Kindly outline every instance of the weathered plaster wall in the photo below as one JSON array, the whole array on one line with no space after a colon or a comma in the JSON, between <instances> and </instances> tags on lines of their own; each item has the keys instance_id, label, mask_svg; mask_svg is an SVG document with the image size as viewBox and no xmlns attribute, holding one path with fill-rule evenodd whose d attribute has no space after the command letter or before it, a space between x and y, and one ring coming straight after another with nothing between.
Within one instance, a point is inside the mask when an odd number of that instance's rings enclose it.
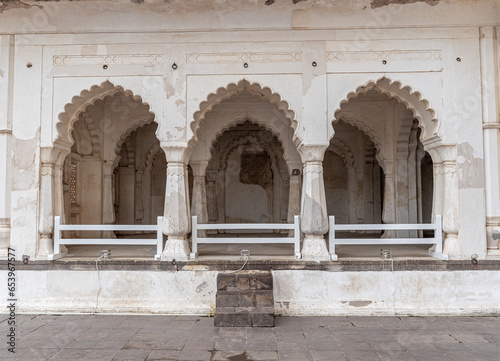
<instances>
[{"instance_id":1,"label":"weathered plaster wall","mask_svg":"<svg viewBox=\"0 0 500 361\"><path fill-rule=\"evenodd\" d=\"M274 271L275 286L274 291L276 313L286 315L395 315L399 314L410 315L483 315L500 313L498 301L500 294L495 280L498 275L498 271L427 272L423 271L405 272L330 272L304 271Z\"/></svg>"},{"instance_id":2,"label":"weathered plaster wall","mask_svg":"<svg viewBox=\"0 0 500 361\"><path fill-rule=\"evenodd\" d=\"M12 148L12 190L11 197L12 207L11 211L12 219L11 246L16 249L16 256L20 257L24 254L34 256L36 251L38 236L39 175L40 159L39 153L41 118L41 101L40 94L42 87L42 48L38 46L15 46L15 56L16 66L14 70L14 86L11 95L13 103Z\"/></svg>"},{"instance_id":3,"label":"weathered plaster wall","mask_svg":"<svg viewBox=\"0 0 500 361\"><path fill-rule=\"evenodd\" d=\"M12 101L10 95L12 90L13 78L13 61L14 57L13 36L0 36L0 168L2 171L0 173L0 248L4 249L8 246L10 241L11 221L11 163L10 159L11 155L12 112ZM4 256L3 251L0 251L0 255Z\"/></svg>"},{"instance_id":4,"label":"weathered plaster wall","mask_svg":"<svg viewBox=\"0 0 500 361\"><path fill-rule=\"evenodd\" d=\"M210 306L215 304L216 280L216 272L206 271L168 272L100 271L99 278L96 271L47 271L43 272L35 271L17 271L18 289L17 293L19 312L36 312L49 313L58 310L58 312L80 312L91 313L95 311L113 313L161 313L184 314L208 314L211 310Z\"/></svg>"},{"instance_id":5,"label":"weathered plaster wall","mask_svg":"<svg viewBox=\"0 0 500 361\"><path fill-rule=\"evenodd\" d=\"M292 270L286 271L274 271L274 294L276 315L393 315L397 314L412 315L500 315L498 301L500 294L496 282L498 271L456 271L436 272L432 271L390 272L336 272ZM99 278L96 271L62 271L18 271L18 311L40 313L83 312L144 313L209 314L215 303L216 271L153 272L149 271L100 271ZM7 273L1 273L0 280L6 282ZM6 290L1 290L2 296L7 299Z\"/></svg>"},{"instance_id":6,"label":"weathered plaster wall","mask_svg":"<svg viewBox=\"0 0 500 361\"><path fill-rule=\"evenodd\" d=\"M80 22L73 22L71 17L76 15L89 21L89 25L96 31L116 31L155 30L160 23L168 30L189 29L215 29L270 28L279 29L302 28L331 28L333 23L338 28L345 27L349 28L354 24L365 24L364 28L389 27L417 27L435 24L450 25L474 25L486 22L496 23L498 19L497 0L471 1L438 0L412 1L402 0L316 1L307 1L277 0L270 6L265 6L265 0L235 0L213 1L196 0L186 1L172 1L156 0L134 3L128 0L110 1L95 1L21 2L4 2L0 8L0 32L49 32L72 32L84 30L84 25ZM16 17L20 17L22 21L16 21ZM366 30L359 30L362 35ZM123 18L130 19L124 23Z\"/></svg>"}]
</instances>

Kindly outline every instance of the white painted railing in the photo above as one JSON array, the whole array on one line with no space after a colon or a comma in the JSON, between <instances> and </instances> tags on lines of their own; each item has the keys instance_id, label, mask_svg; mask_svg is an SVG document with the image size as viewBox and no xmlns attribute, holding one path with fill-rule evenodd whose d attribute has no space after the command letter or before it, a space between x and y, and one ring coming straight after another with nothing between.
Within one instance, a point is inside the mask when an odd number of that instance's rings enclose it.
<instances>
[{"instance_id":1,"label":"white painted railing","mask_svg":"<svg viewBox=\"0 0 500 361\"><path fill-rule=\"evenodd\" d=\"M159 260L162 252L163 244L162 221L164 217L157 217L157 225L118 225L114 224L108 225L67 225L61 224L61 220L60 216L55 216L54 239L54 253L48 256L48 260L54 260L62 257L67 253L61 252L61 245L157 245L157 252L155 256L155 260ZM156 231L156 239L135 239L111 238L107 239L103 238L62 238L62 231Z\"/></svg>"},{"instance_id":2,"label":"white painted railing","mask_svg":"<svg viewBox=\"0 0 500 361\"><path fill-rule=\"evenodd\" d=\"M190 255L190 259L195 259L198 255L198 244L230 244L234 243L239 244L286 244L290 243L294 244L294 254L296 259L301 259L300 246L300 237L299 216L294 216L294 224L266 223L261 223L257 224L251 223L225 224L198 224L196 216L192 216L192 251ZM249 238L237 237L233 238L225 237L218 238L212 237L198 237L198 230L254 230L258 231L265 230L294 230L294 237L257 237Z\"/></svg>"},{"instance_id":3,"label":"white painted railing","mask_svg":"<svg viewBox=\"0 0 500 361\"><path fill-rule=\"evenodd\" d=\"M442 253L442 230L441 215L435 215L434 219L434 223L428 224L339 224L335 224L335 216L329 216L329 248L332 261L337 261L338 257L335 251L335 245L408 245L410 244L414 245L423 244L435 245L434 251L429 251L430 256L443 260L447 260L448 256ZM353 239L349 238L343 239L336 238L336 231L378 231L381 230L434 230L434 238L369 238Z\"/></svg>"}]
</instances>

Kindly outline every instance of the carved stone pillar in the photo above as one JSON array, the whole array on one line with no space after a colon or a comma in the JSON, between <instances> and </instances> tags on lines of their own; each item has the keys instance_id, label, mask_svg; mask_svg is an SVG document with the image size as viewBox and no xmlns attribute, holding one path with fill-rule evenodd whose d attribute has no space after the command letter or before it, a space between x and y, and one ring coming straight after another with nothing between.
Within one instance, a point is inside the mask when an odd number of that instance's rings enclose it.
<instances>
[{"instance_id":1,"label":"carved stone pillar","mask_svg":"<svg viewBox=\"0 0 500 361\"><path fill-rule=\"evenodd\" d=\"M416 150L416 186L417 208L417 223L423 223L423 215L422 186L422 160L425 156L425 152L421 143L419 143ZM418 237L423 237L423 231L419 229L418 233Z\"/></svg>"},{"instance_id":2,"label":"carved stone pillar","mask_svg":"<svg viewBox=\"0 0 500 361\"><path fill-rule=\"evenodd\" d=\"M370 224L374 222L374 188L373 173L374 163L373 150L370 146L365 152L363 175L364 181L364 219L364 223Z\"/></svg>"},{"instance_id":3,"label":"carved stone pillar","mask_svg":"<svg viewBox=\"0 0 500 361\"><path fill-rule=\"evenodd\" d=\"M63 168L66 157L70 153L69 149L65 150L61 150L58 155L56 161L54 168L54 216L61 216L61 223L66 225L65 208L64 203L65 201L63 185L64 172L64 168ZM60 245L61 252L66 252L67 248L63 245Z\"/></svg>"},{"instance_id":4,"label":"carved stone pillar","mask_svg":"<svg viewBox=\"0 0 500 361\"><path fill-rule=\"evenodd\" d=\"M300 215L300 209L301 198L300 194L301 180L301 173L300 169L299 164L289 164L290 169L289 180L289 193L288 204L287 223L294 223L294 215Z\"/></svg>"},{"instance_id":5,"label":"carved stone pillar","mask_svg":"<svg viewBox=\"0 0 500 361\"><path fill-rule=\"evenodd\" d=\"M396 224L395 199L394 185L393 162L386 162L386 168L384 174L384 187L383 198L382 221L385 224ZM395 231L385 231L382 238L391 238L395 237Z\"/></svg>"},{"instance_id":6,"label":"carved stone pillar","mask_svg":"<svg viewBox=\"0 0 500 361\"><path fill-rule=\"evenodd\" d=\"M433 214L442 214L443 220L443 230L444 236L443 253L448 255L450 259L457 259L461 257L461 249L458 237L459 228L458 227L458 185L456 155L456 145L443 145L439 144L432 149L428 150L433 159L437 161L434 165L435 181L434 193Z\"/></svg>"},{"instance_id":7,"label":"carved stone pillar","mask_svg":"<svg viewBox=\"0 0 500 361\"><path fill-rule=\"evenodd\" d=\"M459 232L457 219L458 217L458 186L456 156L452 153L456 153L456 149L454 146L453 148L446 146L443 152L443 160L444 158L443 166L444 186L443 229L445 236L443 248L443 253L447 254L452 259L457 259L461 257L461 249L458 238L458 232Z\"/></svg>"},{"instance_id":8,"label":"carved stone pillar","mask_svg":"<svg viewBox=\"0 0 500 361\"><path fill-rule=\"evenodd\" d=\"M102 221L104 225L109 225L114 224L116 220L115 213L113 198L113 178L114 166L113 162L108 160L103 160L103 191L102 189L103 198L102 202L103 216ZM103 233L103 237L108 238L117 238L113 231L107 231Z\"/></svg>"},{"instance_id":9,"label":"carved stone pillar","mask_svg":"<svg viewBox=\"0 0 500 361\"><path fill-rule=\"evenodd\" d=\"M500 152L499 144L500 138L500 118L498 117L499 107L497 99L499 94L497 81L498 77L498 57L496 54L497 48L496 44L498 40L496 28L492 27L481 27L480 32L481 70L481 83L483 119L483 128L484 150L486 207L486 218L487 248L490 255L500 255Z\"/></svg>"},{"instance_id":10,"label":"carved stone pillar","mask_svg":"<svg viewBox=\"0 0 500 361\"><path fill-rule=\"evenodd\" d=\"M364 169L360 167L360 168L356 170L357 183L356 192L356 203L355 212L357 223L362 224L364 221L364 186L363 177Z\"/></svg>"},{"instance_id":11,"label":"carved stone pillar","mask_svg":"<svg viewBox=\"0 0 500 361\"><path fill-rule=\"evenodd\" d=\"M135 224L143 224L144 214L143 193L142 189L143 173L145 173L141 170L137 170L136 172L135 179L136 179L135 184L135 200L136 198L135 207Z\"/></svg>"},{"instance_id":12,"label":"carved stone pillar","mask_svg":"<svg viewBox=\"0 0 500 361\"><path fill-rule=\"evenodd\" d=\"M189 198L187 178L187 162L192 149L186 144L176 144L174 145L162 143L162 148L166 154L167 164L166 189L165 194L165 202L163 222L163 233L168 237L165 246L162 257L163 260L188 260L190 251L187 236L191 229Z\"/></svg>"},{"instance_id":13,"label":"carved stone pillar","mask_svg":"<svg viewBox=\"0 0 500 361\"><path fill-rule=\"evenodd\" d=\"M325 260L329 260L329 255L324 237L324 235L328 230L328 219L323 174L323 168L322 161L324 153L328 146L328 143L323 145L301 145L298 149L303 162L303 184L301 204L301 230L304 234L303 248L302 252L304 259Z\"/></svg>"},{"instance_id":14,"label":"carved stone pillar","mask_svg":"<svg viewBox=\"0 0 500 361\"><path fill-rule=\"evenodd\" d=\"M190 163L193 174L193 190L191 204L191 216L197 216L199 223L208 223L208 213L207 204L206 183L205 172L208 162L204 161L202 162L192 162ZM200 236L204 237L207 233L204 231L199 231Z\"/></svg>"},{"instance_id":15,"label":"carved stone pillar","mask_svg":"<svg viewBox=\"0 0 500 361\"><path fill-rule=\"evenodd\" d=\"M357 223L356 218L356 195L357 189L356 170L352 164L347 170L348 178L348 223L352 224Z\"/></svg>"},{"instance_id":16,"label":"carved stone pillar","mask_svg":"<svg viewBox=\"0 0 500 361\"><path fill-rule=\"evenodd\" d=\"M55 168L56 162L61 151L61 149L54 147L45 147L41 149L40 193L39 224L39 236L40 236L37 259L45 259L48 255L53 253L53 236L54 226L55 204L54 178L55 174ZM60 195L62 199L62 172L60 172L61 176L60 182L61 184Z\"/></svg>"},{"instance_id":17,"label":"carved stone pillar","mask_svg":"<svg viewBox=\"0 0 500 361\"><path fill-rule=\"evenodd\" d=\"M218 218L217 206L216 187L216 182L218 171L210 169L206 171L206 187L207 201L208 223L216 223Z\"/></svg>"}]
</instances>

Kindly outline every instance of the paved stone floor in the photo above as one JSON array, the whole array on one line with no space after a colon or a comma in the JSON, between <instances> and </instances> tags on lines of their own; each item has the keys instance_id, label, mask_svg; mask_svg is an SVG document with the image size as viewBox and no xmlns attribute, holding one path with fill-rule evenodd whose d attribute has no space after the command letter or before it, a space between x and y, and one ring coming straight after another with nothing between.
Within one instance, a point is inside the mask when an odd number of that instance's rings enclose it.
<instances>
[{"instance_id":1,"label":"paved stone floor","mask_svg":"<svg viewBox=\"0 0 500 361\"><path fill-rule=\"evenodd\" d=\"M213 328L213 318L190 316L63 315L17 315L16 354L7 353L8 316L0 315L0 335L5 339L1 343L0 360L173 360L230 360L234 361L255 360L360 360L364 361L377 360L465 360L500 360L500 317L290 317L276 318L276 328Z\"/></svg>"}]
</instances>

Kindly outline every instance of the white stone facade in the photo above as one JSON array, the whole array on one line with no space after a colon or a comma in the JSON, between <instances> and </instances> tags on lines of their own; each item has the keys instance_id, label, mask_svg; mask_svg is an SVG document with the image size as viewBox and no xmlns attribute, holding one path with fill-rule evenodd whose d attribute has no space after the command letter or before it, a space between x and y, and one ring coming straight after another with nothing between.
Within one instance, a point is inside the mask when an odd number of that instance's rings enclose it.
<instances>
[{"instance_id":1,"label":"white stone facade","mask_svg":"<svg viewBox=\"0 0 500 361\"><path fill-rule=\"evenodd\" d=\"M328 215L334 214L341 223L429 223L435 213L443 215L443 251L451 260L496 259L500 256L500 157L499 74L500 0L484 0L388 1L374 0L343 1L239 0L84 1L33 2L0 1L0 255L5 258L8 246L14 248L19 259L23 254L40 262L53 252L54 216L61 216L64 223L89 224L154 224L157 216L163 216L164 260L188 261L192 214L202 223L259 222L292 222L294 215L300 214L303 257L307 260L329 260L325 235L328 231ZM416 236L415 230L393 234L397 237Z\"/></svg>"}]
</instances>

